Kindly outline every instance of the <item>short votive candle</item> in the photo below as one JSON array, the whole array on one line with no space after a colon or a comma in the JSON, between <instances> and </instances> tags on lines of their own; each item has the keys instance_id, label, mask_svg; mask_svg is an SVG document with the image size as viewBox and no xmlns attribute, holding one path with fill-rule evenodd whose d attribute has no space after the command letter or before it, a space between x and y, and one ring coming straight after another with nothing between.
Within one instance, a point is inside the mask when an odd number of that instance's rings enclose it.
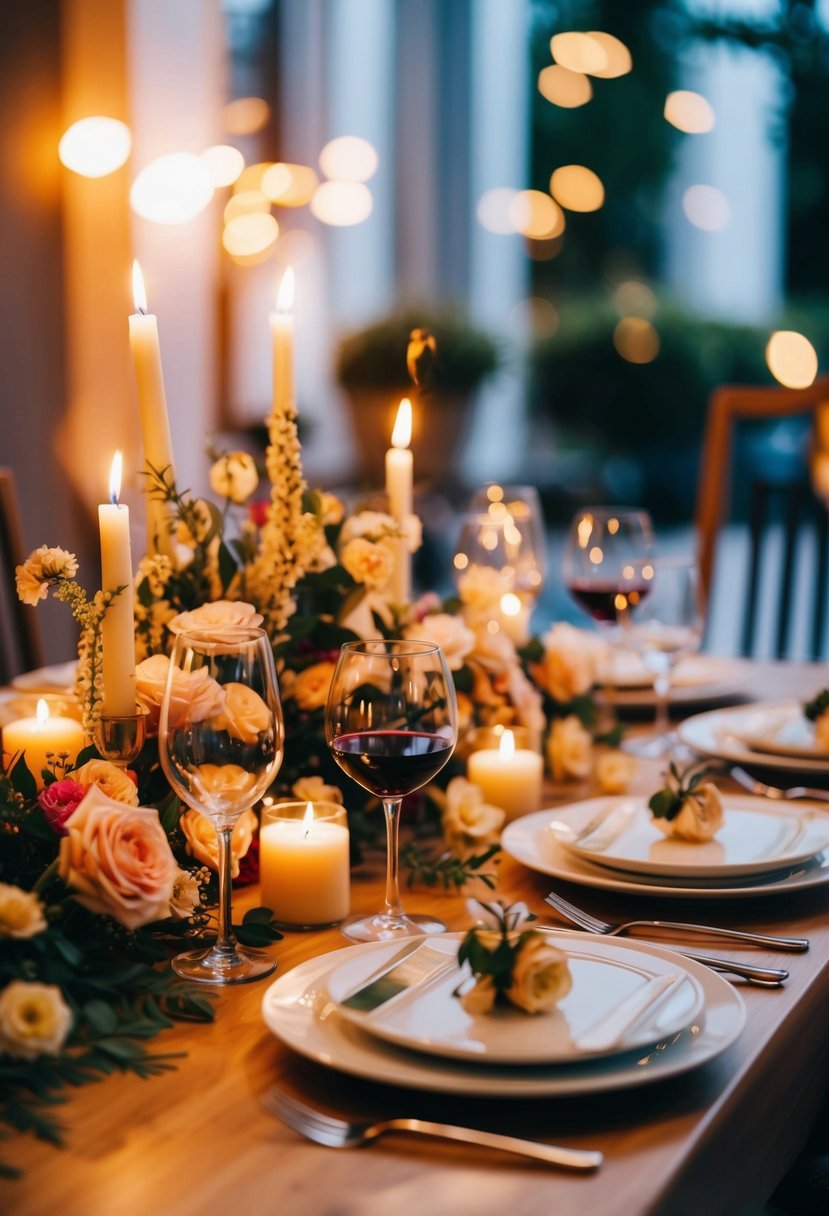
<instances>
[{"instance_id":1,"label":"short votive candle","mask_svg":"<svg viewBox=\"0 0 829 1216\"><path fill-rule=\"evenodd\" d=\"M294 928L316 928L336 924L348 916L350 909L350 859L349 836L345 808L338 803L319 801L277 803L263 810L260 838L260 865L261 905L270 909L277 923Z\"/></svg>"}]
</instances>

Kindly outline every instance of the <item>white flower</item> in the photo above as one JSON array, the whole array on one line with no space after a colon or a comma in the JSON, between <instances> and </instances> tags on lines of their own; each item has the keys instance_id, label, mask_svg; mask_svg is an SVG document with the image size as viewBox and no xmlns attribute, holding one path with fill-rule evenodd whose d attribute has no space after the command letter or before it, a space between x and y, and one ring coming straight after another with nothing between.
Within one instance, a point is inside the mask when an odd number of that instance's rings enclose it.
<instances>
[{"instance_id":1,"label":"white flower","mask_svg":"<svg viewBox=\"0 0 829 1216\"><path fill-rule=\"evenodd\" d=\"M625 793L635 773L636 763L633 757L617 749L610 749L601 753L596 760L595 771L596 780L601 791L606 794Z\"/></svg>"},{"instance_id":2,"label":"white flower","mask_svg":"<svg viewBox=\"0 0 829 1216\"><path fill-rule=\"evenodd\" d=\"M333 802L343 804L343 795L339 787L327 784L321 776L316 775L300 778L292 787L292 792L297 800L307 802Z\"/></svg>"},{"instance_id":3,"label":"white flower","mask_svg":"<svg viewBox=\"0 0 829 1216\"><path fill-rule=\"evenodd\" d=\"M14 885L0 883L0 938L11 938L22 939L32 937L42 932L47 927L42 903L34 893L25 891Z\"/></svg>"},{"instance_id":4,"label":"white flower","mask_svg":"<svg viewBox=\"0 0 829 1216\"><path fill-rule=\"evenodd\" d=\"M381 619L386 627L391 627L394 619L387 599L378 591L366 590L352 603L350 597L345 602L345 610L338 618L338 624L364 639L377 638L378 630L374 620L375 613Z\"/></svg>"},{"instance_id":5,"label":"white flower","mask_svg":"<svg viewBox=\"0 0 829 1216\"><path fill-rule=\"evenodd\" d=\"M483 792L480 788L463 777L455 777L448 784L445 794L445 804L442 814L442 826L445 843L454 852L462 856L481 846L497 843L506 816L502 809L485 803Z\"/></svg>"},{"instance_id":6,"label":"white flower","mask_svg":"<svg viewBox=\"0 0 829 1216\"><path fill-rule=\"evenodd\" d=\"M514 643L506 633L500 630L493 632L486 628L486 625L480 625L475 630L475 644L472 656L482 667L491 672L498 673L503 672L518 664L518 658Z\"/></svg>"},{"instance_id":7,"label":"white flower","mask_svg":"<svg viewBox=\"0 0 829 1216\"><path fill-rule=\"evenodd\" d=\"M18 596L22 602L33 606L48 595L48 585L51 581L60 579L71 580L77 572L78 564L75 555L59 547L48 547L44 545L33 551L22 565L16 567L16 585Z\"/></svg>"},{"instance_id":8,"label":"white flower","mask_svg":"<svg viewBox=\"0 0 829 1216\"><path fill-rule=\"evenodd\" d=\"M188 919L200 906L200 887L196 876L187 870L179 869L174 882L170 903L170 914L179 919Z\"/></svg>"},{"instance_id":9,"label":"white flower","mask_svg":"<svg viewBox=\"0 0 829 1216\"><path fill-rule=\"evenodd\" d=\"M532 934L524 943L519 950L513 966L511 985L506 989L506 996L510 1002L529 1013L549 1012L572 989L572 980L566 955L540 935Z\"/></svg>"},{"instance_id":10,"label":"white flower","mask_svg":"<svg viewBox=\"0 0 829 1216\"><path fill-rule=\"evenodd\" d=\"M554 781L561 782L570 779L582 780L590 774L592 763L592 740L588 731L584 728L576 715L569 715L563 718L554 719L547 743L547 756Z\"/></svg>"},{"instance_id":11,"label":"white flower","mask_svg":"<svg viewBox=\"0 0 829 1216\"><path fill-rule=\"evenodd\" d=\"M406 626L402 635L409 640L420 640L432 642L442 648L450 671L460 670L475 644L475 635L465 624L461 618L447 613L436 613L425 617L422 621Z\"/></svg>"},{"instance_id":12,"label":"white flower","mask_svg":"<svg viewBox=\"0 0 829 1216\"><path fill-rule=\"evenodd\" d=\"M542 638L544 653L542 661L534 666L534 674L538 682L553 699L561 703L567 703L589 691L595 680L597 657L597 645L594 636L565 623L557 623Z\"/></svg>"},{"instance_id":13,"label":"white flower","mask_svg":"<svg viewBox=\"0 0 829 1216\"><path fill-rule=\"evenodd\" d=\"M252 605L243 601L216 600L202 605L194 610L178 614L169 621L168 628L175 634L190 630L208 629L228 627L257 627L261 625L263 618Z\"/></svg>"},{"instance_id":14,"label":"white flower","mask_svg":"<svg viewBox=\"0 0 829 1216\"><path fill-rule=\"evenodd\" d=\"M720 792L713 783L703 782L684 798L680 811L672 820L662 816L653 816L653 823L668 836L674 837L696 843L703 843L712 839L724 822L724 816Z\"/></svg>"},{"instance_id":15,"label":"white flower","mask_svg":"<svg viewBox=\"0 0 829 1216\"><path fill-rule=\"evenodd\" d=\"M30 983L14 980L0 994L0 1053L21 1059L32 1060L43 1054L58 1054L72 1026L72 1014L58 987L50 984Z\"/></svg>"},{"instance_id":16,"label":"white flower","mask_svg":"<svg viewBox=\"0 0 829 1216\"><path fill-rule=\"evenodd\" d=\"M221 456L211 467L209 475L209 484L214 493L238 505L247 501L258 487L259 477L254 459L250 454L244 451L235 451Z\"/></svg>"}]
</instances>

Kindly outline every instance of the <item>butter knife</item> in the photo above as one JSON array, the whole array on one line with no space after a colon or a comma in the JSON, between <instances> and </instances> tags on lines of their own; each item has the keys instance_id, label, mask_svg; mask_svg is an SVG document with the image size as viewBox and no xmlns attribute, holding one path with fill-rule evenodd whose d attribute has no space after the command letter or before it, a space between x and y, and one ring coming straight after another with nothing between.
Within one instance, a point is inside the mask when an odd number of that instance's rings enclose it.
<instances>
[{"instance_id":1,"label":"butter knife","mask_svg":"<svg viewBox=\"0 0 829 1216\"><path fill-rule=\"evenodd\" d=\"M584 1051L606 1051L622 1043L625 1036L648 1011L661 1002L683 977L675 973L650 976L645 983L638 986L593 1026L577 1038L577 1047Z\"/></svg>"},{"instance_id":2,"label":"butter knife","mask_svg":"<svg viewBox=\"0 0 829 1216\"><path fill-rule=\"evenodd\" d=\"M398 1007L404 993L413 994L422 990L429 984L457 966L457 957L435 949L420 940L414 940L408 944L338 1004L350 1009L369 1013L384 1006L393 999Z\"/></svg>"}]
</instances>

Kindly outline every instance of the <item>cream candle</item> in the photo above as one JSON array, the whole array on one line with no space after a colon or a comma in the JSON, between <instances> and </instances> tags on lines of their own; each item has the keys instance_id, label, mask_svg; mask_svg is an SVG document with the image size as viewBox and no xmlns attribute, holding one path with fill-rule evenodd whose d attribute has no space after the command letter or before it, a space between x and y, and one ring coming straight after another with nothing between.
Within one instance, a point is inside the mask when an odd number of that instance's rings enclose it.
<instances>
[{"instance_id":1,"label":"cream candle","mask_svg":"<svg viewBox=\"0 0 829 1216\"><path fill-rule=\"evenodd\" d=\"M136 379L145 462L163 474L168 486L175 482L173 450L162 369L157 321L155 316L147 313L146 293L139 263L133 261L133 293L136 312L129 316L129 339ZM161 553L171 557L174 552L174 539L170 527L172 516L169 504L159 499L150 492L151 482L147 480L148 549L150 553Z\"/></svg>"},{"instance_id":2,"label":"cream candle","mask_svg":"<svg viewBox=\"0 0 829 1216\"><path fill-rule=\"evenodd\" d=\"M293 315L294 283L294 270L289 267L284 273L277 296L276 310L270 313L270 322L272 341L273 375L272 386L274 412L278 413L293 412L295 407L294 368L294 319Z\"/></svg>"},{"instance_id":3,"label":"cream candle","mask_svg":"<svg viewBox=\"0 0 829 1216\"><path fill-rule=\"evenodd\" d=\"M400 403L391 439L391 447L386 451L385 460L386 491L389 502L389 513L401 528L405 528L413 506L413 456L410 447L412 428L412 407L409 398L403 398ZM395 560L391 583L393 599L398 604L404 604L409 601L411 593L411 558L406 537L395 540Z\"/></svg>"},{"instance_id":4,"label":"cream candle","mask_svg":"<svg viewBox=\"0 0 829 1216\"><path fill-rule=\"evenodd\" d=\"M84 744L83 730L79 722L67 717L50 715L47 701L41 698L37 703L36 716L16 720L3 727L2 734L3 766L8 766L17 755L22 754L26 764L35 779L38 790L43 788L42 770L49 769L60 779L65 775L66 769L73 765Z\"/></svg>"},{"instance_id":5,"label":"cream candle","mask_svg":"<svg viewBox=\"0 0 829 1216\"><path fill-rule=\"evenodd\" d=\"M543 760L539 753L523 748L516 748L513 733L508 729L503 732L498 749L485 749L474 752L468 757L468 780L481 788L486 802L504 810L508 821L522 815L536 811L540 808L543 776Z\"/></svg>"},{"instance_id":6,"label":"cream candle","mask_svg":"<svg viewBox=\"0 0 829 1216\"><path fill-rule=\"evenodd\" d=\"M277 923L303 928L334 924L348 916L350 905L350 862L349 835L344 807L336 803L278 803L264 812L260 836L261 905L270 908Z\"/></svg>"},{"instance_id":7,"label":"cream candle","mask_svg":"<svg viewBox=\"0 0 829 1216\"><path fill-rule=\"evenodd\" d=\"M118 502L121 477L121 452L116 452L112 465L110 480L110 503L98 505L103 592L123 588L108 607L102 626L103 713L109 716L130 716L136 713L135 678L135 651L133 589L128 507Z\"/></svg>"}]
</instances>

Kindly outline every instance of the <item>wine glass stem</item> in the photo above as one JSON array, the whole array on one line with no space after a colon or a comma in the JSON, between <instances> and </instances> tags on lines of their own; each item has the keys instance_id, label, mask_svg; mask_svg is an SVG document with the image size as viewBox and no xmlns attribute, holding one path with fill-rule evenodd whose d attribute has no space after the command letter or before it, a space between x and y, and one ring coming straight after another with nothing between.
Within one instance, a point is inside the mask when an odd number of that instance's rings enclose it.
<instances>
[{"instance_id":1,"label":"wine glass stem","mask_svg":"<svg viewBox=\"0 0 829 1216\"><path fill-rule=\"evenodd\" d=\"M385 902L387 915L394 917L403 917L403 911L399 890L399 857L398 846L399 822L402 798L383 798L383 804L386 826L387 848L387 862Z\"/></svg>"},{"instance_id":2,"label":"wine glass stem","mask_svg":"<svg viewBox=\"0 0 829 1216\"><path fill-rule=\"evenodd\" d=\"M655 732L657 736L670 734L670 723L668 711L671 687L671 671L669 666L654 677L654 691L656 695L656 709L654 725Z\"/></svg>"},{"instance_id":3,"label":"wine glass stem","mask_svg":"<svg viewBox=\"0 0 829 1216\"><path fill-rule=\"evenodd\" d=\"M232 915L231 908L232 886L231 864L232 860L231 844L233 827L217 827L218 845L218 873L219 889L218 912L218 933L215 950L228 955L234 955L236 947L236 939L232 931Z\"/></svg>"}]
</instances>

